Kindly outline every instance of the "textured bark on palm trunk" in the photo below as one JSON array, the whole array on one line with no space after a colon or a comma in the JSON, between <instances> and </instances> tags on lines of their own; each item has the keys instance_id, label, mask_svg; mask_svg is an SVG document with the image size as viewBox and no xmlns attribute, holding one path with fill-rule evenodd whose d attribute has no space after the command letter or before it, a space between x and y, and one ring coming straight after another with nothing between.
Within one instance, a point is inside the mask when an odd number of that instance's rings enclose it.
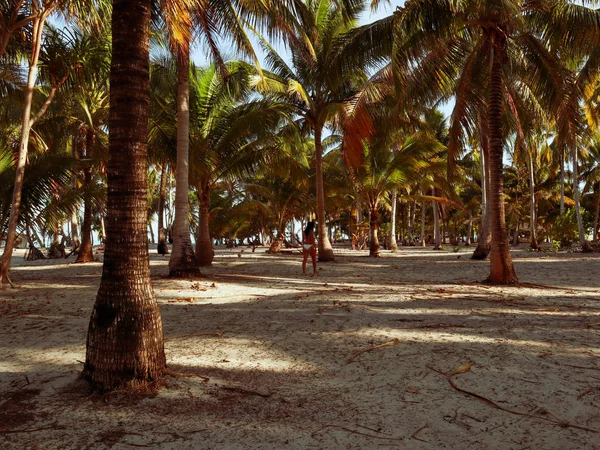
<instances>
[{"instance_id":1,"label":"textured bark on palm trunk","mask_svg":"<svg viewBox=\"0 0 600 450\"><path fill-rule=\"evenodd\" d=\"M315 162L317 205L318 239L318 261L333 261L335 258L332 246L327 235L327 227L325 221L325 203L323 177L323 166L322 162L323 152L322 144L321 140L322 136L322 128L317 123L314 130L315 153L316 155Z\"/></svg>"},{"instance_id":2,"label":"textured bark on palm trunk","mask_svg":"<svg viewBox=\"0 0 600 450\"><path fill-rule=\"evenodd\" d=\"M598 182L597 189L598 187L598 191L596 195L595 206L595 215L593 233L593 240L599 240L598 234L599 230L600 212L600 182Z\"/></svg>"},{"instance_id":3,"label":"textured bark on palm trunk","mask_svg":"<svg viewBox=\"0 0 600 450\"><path fill-rule=\"evenodd\" d=\"M532 150L529 150L529 173L530 195L530 228L531 238L530 247L535 250L539 250L539 245L537 239L537 216L535 196L535 181Z\"/></svg>"},{"instance_id":4,"label":"textured bark on palm trunk","mask_svg":"<svg viewBox=\"0 0 600 450\"><path fill-rule=\"evenodd\" d=\"M16 172L11 205L11 210L8 227L6 235L6 241L3 254L0 258L0 289L5 278L12 287L13 285L9 277L10 264L17 236L16 233L21 203L24 175L27 158L28 145L31 127L31 113L37 68L42 41L42 34L45 22L50 11L45 10L37 12L41 15L32 21L32 53L29 60L28 76L25 91L24 104L21 121L21 131L19 143L19 150L16 168ZM38 4L34 1L33 9Z\"/></svg>"},{"instance_id":5,"label":"textured bark on palm trunk","mask_svg":"<svg viewBox=\"0 0 600 450\"><path fill-rule=\"evenodd\" d=\"M502 121L502 93L503 89L502 70L502 58L505 50L505 38L496 33L496 41L492 51L493 56L490 80L490 93L488 111L490 163L490 186L491 194L489 199L492 215L492 238L490 260L490 272L489 281L494 284L513 284L518 282L511 257L505 223L505 216L503 182L503 144Z\"/></svg>"},{"instance_id":6,"label":"textured bark on palm trunk","mask_svg":"<svg viewBox=\"0 0 600 450\"><path fill-rule=\"evenodd\" d=\"M380 256L380 246L378 238L379 219L378 215L377 206L372 206L370 210L370 233L371 235L370 240L369 257L376 257Z\"/></svg>"},{"instance_id":7,"label":"textured bark on palm trunk","mask_svg":"<svg viewBox=\"0 0 600 450\"><path fill-rule=\"evenodd\" d=\"M208 185L205 184L200 195L199 221L198 234L196 244L196 258L199 266L211 266L214 258L214 251L212 245L212 241L210 237L209 219L210 201L210 193Z\"/></svg>"},{"instance_id":8,"label":"textured bark on palm trunk","mask_svg":"<svg viewBox=\"0 0 600 450\"><path fill-rule=\"evenodd\" d=\"M164 215L166 191L167 166L165 163L162 168L160 180L159 194L158 207L158 237L157 254L165 255L169 253L169 250L166 241L166 234L164 224Z\"/></svg>"},{"instance_id":9,"label":"textured bark on palm trunk","mask_svg":"<svg viewBox=\"0 0 600 450\"><path fill-rule=\"evenodd\" d=\"M397 199L397 189L394 188L392 191L392 196L391 200L392 206L391 214L390 235L389 237L390 241L390 247L393 252L397 251L398 247L396 240L396 232L395 234L396 226L396 221ZM410 220L410 209L409 211L409 222ZM409 229L410 231L410 224Z\"/></svg>"},{"instance_id":10,"label":"textured bark on palm trunk","mask_svg":"<svg viewBox=\"0 0 600 450\"><path fill-rule=\"evenodd\" d=\"M483 260L487 258L491 249L491 238L492 218L490 196L491 198L490 165L489 138L489 132L488 119L483 116L480 121L481 160L482 206L482 213L478 236L478 244L470 259Z\"/></svg>"},{"instance_id":11,"label":"textured bark on palm trunk","mask_svg":"<svg viewBox=\"0 0 600 450\"><path fill-rule=\"evenodd\" d=\"M92 180L92 169L90 159L91 158L95 139L93 131L89 127L86 134L85 153L86 165L84 169L84 218L82 226L82 241L78 252L77 263L84 263L94 261L92 243L92 210L91 197L89 191Z\"/></svg>"},{"instance_id":12,"label":"textured bark on palm trunk","mask_svg":"<svg viewBox=\"0 0 600 450\"><path fill-rule=\"evenodd\" d=\"M579 188L578 163L578 153L576 148L573 148L572 152L573 182L573 188L575 205L577 222L578 228L579 240L582 247L582 252L591 252L592 250L586 239L581 210Z\"/></svg>"},{"instance_id":13,"label":"textured bark on palm trunk","mask_svg":"<svg viewBox=\"0 0 600 450\"><path fill-rule=\"evenodd\" d=\"M89 325L83 375L95 389L103 391L123 386L132 386L160 378L164 373L166 365L161 317L151 284L147 238L147 136L149 97L149 46L150 0L136 1L113 0L112 40L113 50L110 81L109 152L107 171L107 237L101 282Z\"/></svg>"},{"instance_id":14,"label":"textured bark on palm trunk","mask_svg":"<svg viewBox=\"0 0 600 450\"><path fill-rule=\"evenodd\" d=\"M179 278L197 277L201 275L191 242L189 220L189 88L189 47L178 46L177 56L178 72L177 153L175 210L173 245L169 265L169 276Z\"/></svg>"}]
</instances>

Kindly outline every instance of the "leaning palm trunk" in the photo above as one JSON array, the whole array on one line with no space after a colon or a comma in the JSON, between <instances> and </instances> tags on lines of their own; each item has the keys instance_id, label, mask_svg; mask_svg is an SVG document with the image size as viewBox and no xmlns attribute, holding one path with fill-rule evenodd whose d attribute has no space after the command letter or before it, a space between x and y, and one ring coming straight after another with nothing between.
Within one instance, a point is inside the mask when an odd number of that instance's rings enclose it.
<instances>
[{"instance_id":1,"label":"leaning palm trunk","mask_svg":"<svg viewBox=\"0 0 600 450\"><path fill-rule=\"evenodd\" d=\"M15 180L11 205L11 209L4 251L0 260L0 289L5 278L12 287L13 285L9 277L10 264L16 240L16 233L21 203L22 191L29 139L30 132L32 124L31 112L37 68L42 42L42 33L46 19L51 11L43 9L37 18L32 21L32 53L29 60L29 65L27 83L25 91L24 106L21 121L21 130ZM32 7L36 6L38 2L33 2Z\"/></svg>"},{"instance_id":2,"label":"leaning palm trunk","mask_svg":"<svg viewBox=\"0 0 600 450\"><path fill-rule=\"evenodd\" d=\"M532 150L530 150L528 155L529 157L529 173L530 195L530 226L531 240L530 247L535 250L539 250L539 244L537 240L537 216L535 196L535 181Z\"/></svg>"},{"instance_id":3,"label":"leaning palm trunk","mask_svg":"<svg viewBox=\"0 0 600 450\"><path fill-rule=\"evenodd\" d=\"M482 214L479 228L478 239L478 244L470 259L481 260L486 259L490 252L492 235L491 237L492 218L490 197L491 199L490 166L489 135L488 118L482 117L480 121L481 157L481 166Z\"/></svg>"},{"instance_id":4,"label":"leaning palm trunk","mask_svg":"<svg viewBox=\"0 0 600 450\"><path fill-rule=\"evenodd\" d=\"M490 93L488 110L490 164L490 181L491 195L488 200L491 204L492 218L492 237L490 261L490 271L489 282L496 284L513 284L518 282L511 257L506 230L503 185L503 146L502 123L502 102L503 98L502 61L505 51L505 37L495 33L490 80Z\"/></svg>"},{"instance_id":5,"label":"leaning palm trunk","mask_svg":"<svg viewBox=\"0 0 600 450\"><path fill-rule=\"evenodd\" d=\"M94 145L95 137L92 129L88 128L86 135L86 144L85 151L86 165L84 169L84 218L82 226L82 241L78 252L77 263L84 263L94 261L92 243L92 210L91 197L89 191L91 187L92 177L92 169L90 160L92 151Z\"/></svg>"},{"instance_id":6,"label":"leaning palm trunk","mask_svg":"<svg viewBox=\"0 0 600 450\"><path fill-rule=\"evenodd\" d=\"M166 241L166 236L164 224L164 213L166 193L167 166L165 163L162 168L160 180L159 194L158 205L158 235L157 254L165 255L169 253L169 250Z\"/></svg>"},{"instance_id":7,"label":"leaning palm trunk","mask_svg":"<svg viewBox=\"0 0 600 450\"><path fill-rule=\"evenodd\" d=\"M185 278L201 276L196 260L190 237L189 216L189 106L189 47L183 46L178 46L177 56L178 66L177 147L176 189L174 231L172 252L169 262L169 277Z\"/></svg>"},{"instance_id":8,"label":"leaning palm trunk","mask_svg":"<svg viewBox=\"0 0 600 450\"><path fill-rule=\"evenodd\" d=\"M314 129L314 137L316 160L315 167L317 203L318 239L318 261L333 261L335 258L333 249L327 235L327 227L325 221L325 204L323 178L323 165L322 163L323 151L321 138L322 132L321 126L317 122Z\"/></svg>"},{"instance_id":9,"label":"leaning palm trunk","mask_svg":"<svg viewBox=\"0 0 600 450\"><path fill-rule=\"evenodd\" d=\"M591 252L592 250L586 239L585 230L583 224L580 202L579 184L578 167L578 153L576 148L572 148L572 152L573 174L573 187L575 206L578 228L579 238L583 253L584 252Z\"/></svg>"},{"instance_id":10,"label":"leaning palm trunk","mask_svg":"<svg viewBox=\"0 0 600 450\"><path fill-rule=\"evenodd\" d=\"M378 214L377 207L374 205L372 205L370 211L370 240L369 257L380 257L380 246L378 238L379 219Z\"/></svg>"},{"instance_id":11,"label":"leaning palm trunk","mask_svg":"<svg viewBox=\"0 0 600 450\"><path fill-rule=\"evenodd\" d=\"M113 0L112 39L113 49L110 82L109 151L107 170L107 237L101 282L89 325L83 376L94 388L102 391L124 386L133 386L160 378L164 373L166 365L161 317L151 284L147 238L147 140L149 93L149 53L150 1Z\"/></svg>"},{"instance_id":12,"label":"leaning palm trunk","mask_svg":"<svg viewBox=\"0 0 600 450\"><path fill-rule=\"evenodd\" d=\"M196 241L196 258L199 266L211 266L214 258L214 251L212 245L212 241L210 237L209 221L210 201L210 191L207 183L205 183L200 194L199 223L197 240Z\"/></svg>"},{"instance_id":13,"label":"leaning palm trunk","mask_svg":"<svg viewBox=\"0 0 600 450\"><path fill-rule=\"evenodd\" d=\"M390 235L389 237L390 241L390 247L393 252L397 251L398 248L396 240L396 232L395 234L396 226L396 222L397 200L397 190L395 187L392 191L392 196L391 200L392 206L391 214ZM409 212L409 221L410 219L410 210Z\"/></svg>"}]
</instances>

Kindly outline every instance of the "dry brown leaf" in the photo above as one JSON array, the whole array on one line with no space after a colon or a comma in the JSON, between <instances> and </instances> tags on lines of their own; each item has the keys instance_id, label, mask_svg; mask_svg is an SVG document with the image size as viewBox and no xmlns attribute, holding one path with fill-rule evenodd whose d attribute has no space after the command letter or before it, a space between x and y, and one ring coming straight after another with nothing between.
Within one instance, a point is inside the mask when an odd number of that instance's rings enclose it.
<instances>
[{"instance_id":1,"label":"dry brown leaf","mask_svg":"<svg viewBox=\"0 0 600 450\"><path fill-rule=\"evenodd\" d=\"M414 387L409 387L407 390L407 392L417 394L421 391L418 388Z\"/></svg>"},{"instance_id":2,"label":"dry brown leaf","mask_svg":"<svg viewBox=\"0 0 600 450\"><path fill-rule=\"evenodd\" d=\"M451 375L455 375L464 373L469 372L471 368L471 364L469 363L464 363L456 369L455 370Z\"/></svg>"}]
</instances>

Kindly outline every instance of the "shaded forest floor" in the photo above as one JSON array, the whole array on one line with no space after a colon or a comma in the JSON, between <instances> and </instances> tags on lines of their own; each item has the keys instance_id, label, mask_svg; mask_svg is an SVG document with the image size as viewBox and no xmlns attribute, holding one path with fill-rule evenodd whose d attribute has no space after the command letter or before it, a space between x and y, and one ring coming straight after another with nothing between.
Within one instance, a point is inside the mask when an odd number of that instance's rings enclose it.
<instances>
[{"instance_id":1,"label":"shaded forest floor","mask_svg":"<svg viewBox=\"0 0 600 450\"><path fill-rule=\"evenodd\" d=\"M19 253L13 261L12 278L20 288L0 291L0 449L103 449L160 448L169 449L390 448L421 449L600 449L600 255L530 253L520 249L513 251L517 273L525 287L490 287L480 283L488 275L489 263L470 261L468 248L457 253L407 247L371 260L365 253L339 249L336 262L319 265L319 278L303 277L300 255L269 256L259 247L254 254L249 249L218 250L214 266L203 270L206 278L191 281L167 279L168 257L150 256L154 285L162 313L170 374L161 388L148 395L89 395L86 384L78 378L85 355L85 335L101 272L101 262L82 265L70 264L74 259L26 262Z\"/></svg>"}]
</instances>

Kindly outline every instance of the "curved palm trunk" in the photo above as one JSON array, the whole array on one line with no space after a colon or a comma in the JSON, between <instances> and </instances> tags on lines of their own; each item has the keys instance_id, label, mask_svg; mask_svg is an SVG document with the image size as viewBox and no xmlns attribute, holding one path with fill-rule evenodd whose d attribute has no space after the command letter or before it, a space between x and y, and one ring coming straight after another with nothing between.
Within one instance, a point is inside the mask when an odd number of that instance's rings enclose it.
<instances>
[{"instance_id":1,"label":"curved palm trunk","mask_svg":"<svg viewBox=\"0 0 600 450\"><path fill-rule=\"evenodd\" d=\"M377 207L375 205L371 205L370 212L370 240L369 257L380 257L380 246L378 238L379 219Z\"/></svg>"},{"instance_id":2,"label":"curved palm trunk","mask_svg":"<svg viewBox=\"0 0 600 450\"><path fill-rule=\"evenodd\" d=\"M487 258L491 249L491 238L492 218L490 198L491 194L490 169L489 134L488 119L482 116L480 123L481 157L482 205L482 213L478 236L478 244L471 258L477 260L483 260Z\"/></svg>"},{"instance_id":3,"label":"curved palm trunk","mask_svg":"<svg viewBox=\"0 0 600 450\"><path fill-rule=\"evenodd\" d=\"M196 260L190 237L189 216L189 106L189 48L183 48L179 46L177 51L178 71L177 155L175 209L174 230L172 251L169 263L169 276L180 278L196 277L201 275Z\"/></svg>"},{"instance_id":4,"label":"curved palm trunk","mask_svg":"<svg viewBox=\"0 0 600 450\"><path fill-rule=\"evenodd\" d=\"M315 169L316 175L317 216L318 236L318 261L333 261L335 258L333 250L327 234L327 227L325 221L325 207L322 159L323 155L322 140L322 128L316 123L314 131L314 136L316 159Z\"/></svg>"},{"instance_id":5,"label":"curved palm trunk","mask_svg":"<svg viewBox=\"0 0 600 450\"><path fill-rule=\"evenodd\" d=\"M164 224L164 215L166 192L166 182L168 172L167 166L165 163L162 168L161 174L159 191L158 212L158 236L157 253L163 255L169 254L169 250L166 241L166 234Z\"/></svg>"},{"instance_id":6,"label":"curved palm trunk","mask_svg":"<svg viewBox=\"0 0 600 450\"><path fill-rule=\"evenodd\" d=\"M396 240L396 236L395 232L396 228L396 222L397 200L397 190L395 187L392 191L392 196L391 200L392 206L391 214L390 235L389 237L390 241L390 247L393 252L397 251L398 247ZM409 210L409 222L410 220L410 208Z\"/></svg>"},{"instance_id":7,"label":"curved palm trunk","mask_svg":"<svg viewBox=\"0 0 600 450\"><path fill-rule=\"evenodd\" d=\"M89 190L91 185L92 177L92 168L91 163L89 160L92 156L92 154L95 138L92 128L87 128L86 137L85 158L88 160L84 169L84 187L85 191L84 198L84 218L82 226L82 240L78 255L76 262L79 263L93 262L94 260L92 244L92 208Z\"/></svg>"},{"instance_id":8,"label":"curved palm trunk","mask_svg":"<svg viewBox=\"0 0 600 450\"><path fill-rule=\"evenodd\" d=\"M504 53L504 38L496 35L497 42L493 50L493 59L490 78L490 95L488 109L490 167L490 186L491 194L488 200L490 203L492 215L492 234L489 282L496 284L513 284L518 282L511 257L506 229L503 184L503 166L502 105L502 91L503 87L501 59Z\"/></svg>"},{"instance_id":9,"label":"curved palm trunk","mask_svg":"<svg viewBox=\"0 0 600 450\"><path fill-rule=\"evenodd\" d=\"M592 251L592 250L586 239L585 231L582 218L580 200L579 186L578 163L578 153L576 148L572 149L573 173L573 188L575 205L578 228L579 238L580 243L582 247L582 251L587 253Z\"/></svg>"},{"instance_id":10,"label":"curved palm trunk","mask_svg":"<svg viewBox=\"0 0 600 450\"><path fill-rule=\"evenodd\" d=\"M133 386L160 378L164 373L166 365L161 317L151 284L147 238L147 138L149 95L149 51L150 1L113 0L112 38L113 48L110 82L109 155L107 169L107 237L101 282L89 325L83 375L98 391L110 390L122 386Z\"/></svg>"},{"instance_id":11,"label":"curved palm trunk","mask_svg":"<svg viewBox=\"0 0 600 450\"><path fill-rule=\"evenodd\" d=\"M21 131L19 143L19 150L16 168L16 172L11 205L11 210L8 227L6 235L6 242L3 254L0 258L0 289L5 278L12 287L13 285L9 277L10 264L17 236L16 232L20 210L23 184L30 132L32 124L31 113L38 61L41 48L43 28L47 17L50 12L45 10L32 23L32 53L29 60L27 83L25 91L24 106L21 121ZM36 6L38 2L33 2L32 8Z\"/></svg>"},{"instance_id":12,"label":"curved palm trunk","mask_svg":"<svg viewBox=\"0 0 600 450\"><path fill-rule=\"evenodd\" d=\"M530 195L530 224L531 240L530 247L535 250L539 250L539 244L537 238L537 216L535 196L535 180L534 171L532 150L528 151L529 161L529 173Z\"/></svg>"},{"instance_id":13,"label":"curved palm trunk","mask_svg":"<svg viewBox=\"0 0 600 450\"><path fill-rule=\"evenodd\" d=\"M210 237L209 221L210 201L210 189L207 183L205 183L200 194L199 222L198 235L196 243L196 258L199 266L211 266L214 258L214 251L212 245L212 241Z\"/></svg>"}]
</instances>

